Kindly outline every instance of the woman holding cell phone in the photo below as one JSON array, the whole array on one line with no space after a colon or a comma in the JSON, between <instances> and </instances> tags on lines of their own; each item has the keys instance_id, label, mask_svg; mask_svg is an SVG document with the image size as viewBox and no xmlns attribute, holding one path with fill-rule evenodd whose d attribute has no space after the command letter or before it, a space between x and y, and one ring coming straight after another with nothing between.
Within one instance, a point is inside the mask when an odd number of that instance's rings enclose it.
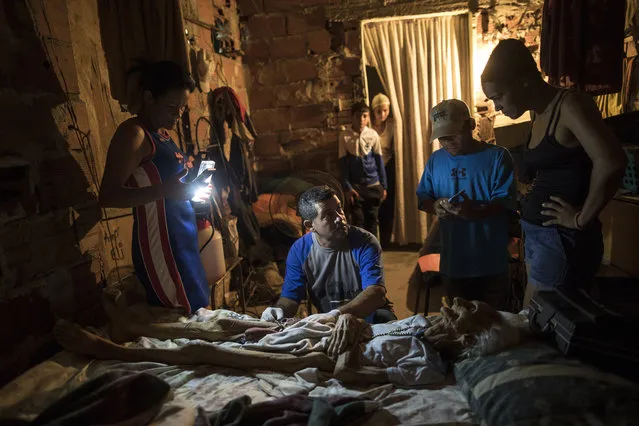
<instances>
[{"instance_id":1,"label":"woman holding cell phone","mask_svg":"<svg viewBox=\"0 0 639 426\"><path fill-rule=\"evenodd\" d=\"M199 252L195 213L190 201L198 191L200 197L207 197L205 184L182 182L188 172L188 156L178 148L167 132L174 127L195 85L191 77L177 64L167 61L141 65L132 71L140 74L140 88L143 93L143 105L137 115L120 124L110 143L99 196L99 201L102 207L132 208L134 217L132 245L132 256L136 274L145 288L148 304L183 309L187 314L209 305L210 292Z\"/></svg>"}]
</instances>

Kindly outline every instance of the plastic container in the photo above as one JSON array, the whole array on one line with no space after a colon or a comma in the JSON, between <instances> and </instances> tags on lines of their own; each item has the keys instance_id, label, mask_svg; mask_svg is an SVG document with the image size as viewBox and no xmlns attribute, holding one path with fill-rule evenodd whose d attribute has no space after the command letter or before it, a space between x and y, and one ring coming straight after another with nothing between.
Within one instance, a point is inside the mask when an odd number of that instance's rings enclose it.
<instances>
[{"instance_id":1,"label":"plastic container","mask_svg":"<svg viewBox=\"0 0 639 426\"><path fill-rule=\"evenodd\" d=\"M225 274L226 270L222 237L220 231L215 229L209 220L205 219L199 219L197 224L198 226L198 246L200 251L200 255L205 271L207 281L210 287Z\"/></svg>"}]
</instances>

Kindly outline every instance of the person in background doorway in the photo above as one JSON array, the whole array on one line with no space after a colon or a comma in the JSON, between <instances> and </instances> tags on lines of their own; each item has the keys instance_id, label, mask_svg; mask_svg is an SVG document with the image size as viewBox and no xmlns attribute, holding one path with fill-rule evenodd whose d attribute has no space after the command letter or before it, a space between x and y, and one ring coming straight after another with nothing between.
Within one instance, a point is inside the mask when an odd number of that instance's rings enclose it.
<instances>
[{"instance_id":1,"label":"person in background doorway","mask_svg":"<svg viewBox=\"0 0 639 426\"><path fill-rule=\"evenodd\" d=\"M507 310L509 297L508 255L508 213L515 210L515 191L513 166L511 156L505 148L474 140L472 133L476 125L466 104L460 100L450 99L440 103L431 110L432 140L438 139L442 149L435 151L429 158L417 190L418 202L421 210L437 215L440 224L441 244L440 271L444 277L447 296L451 298L458 297L482 301L499 310Z\"/></svg>"},{"instance_id":2,"label":"person in background doorway","mask_svg":"<svg viewBox=\"0 0 639 426\"><path fill-rule=\"evenodd\" d=\"M531 111L533 124L530 139L523 154L523 162L534 180L531 189L521 201L522 229L525 235L525 253L528 277L525 306L537 289L550 289L560 287L589 289L598 271L603 255L603 237L598 215L616 192L625 169L625 158L619 142L603 120L591 96L574 90L566 90L551 86L544 81L528 48L519 39L502 40L493 51L481 76L483 92L494 102L496 110L511 118L518 118L527 111Z\"/></svg>"},{"instance_id":3,"label":"person in background doorway","mask_svg":"<svg viewBox=\"0 0 639 426\"><path fill-rule=\"evenodd\" d=\"M140 72L140 82L144 103L138 114L119 125L110 143L98 200L102 207L132 208L134 217L132 247L132 256L136 274L145 288L148 304L183 309L187 314L209 305L210 293L199 251L195 213L190 201L201 185L182 182L188 171L186 163L187 155L179 149L166 131L174 127L195 87L194 80L178 65L168 60L144 65L134 71Z\"/></svg>"},{"instance_id":4,"label":"person in background doorway","mask_svg":"<svg viewBox=\"0 0 639 426\"><path fill-rule=\"evenodd\" d=\"M313 304L321 314L312 317L320 320L345 314L351 314L372 323L381 323L397 319L394 314L386 297L381 248L376 238L370 233L357 227L348 225L341 203L334 190L327 186L317 186L305 191L300 197L298 204L298 211L303 221L305 228L311 231L296 241L291 248L287 257L285 280L280 298L274 307L267 308L263 313L261 319L268 321L275 321L293 317L296 313L300 302L307 299L307 291Z\"/></svg>"},{"instance_id":5,"label":"person in background doorway","mask_svg":"<svg viewBox=\"0 0 639 426\"><path fill-rule=\"evenodd\" d=\"M370 116L370 108L363 102L354 105L352 109L352 125L339 133L339 160L343 184L350 207L351 219L354 226L362 227L377 237L378 233L378 213L381 202L387 198L387 185L386 174L382 158L382 152L379 136L376 131L368 127Z\"/></svg>"},{"instance_id":6,"label":"person in background doorway","mask_svg":"<svg viewBox=\"0 0 639 426\"><path fill-rule=\"evenodd\" d=\"M390 100L386 95L379 93L373 99L371 106L373 112L372 117L372 127L379 135L383 161L386 175L387 185L387 195L385 199L382 203L379 210L379 228L380 242L383 248L387 247L391 240L393 229L395 209L395 176L396 172L395 168L394 147L394 123L393 118L390 113Z\"/></svg>"}]
</instances>

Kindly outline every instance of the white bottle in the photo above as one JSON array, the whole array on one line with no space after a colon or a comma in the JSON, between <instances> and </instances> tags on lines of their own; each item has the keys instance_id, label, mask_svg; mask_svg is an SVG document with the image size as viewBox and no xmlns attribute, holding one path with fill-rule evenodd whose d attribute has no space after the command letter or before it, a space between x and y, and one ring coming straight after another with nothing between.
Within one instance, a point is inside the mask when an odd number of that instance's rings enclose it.
<instances>
[{"instance_id":1,"label":"white bottle","mask_svg":"<svg viewBox=\"0 0 639 426\"><path fill-rule=\"evenodd\" d=\"M206 219L199 219L197 224L198 226L198 245L200 252L200 257L204 267L207 281L210 287L225 274L226 269L221 232L213 227L210 221Z\"/></svg>"}]
</instances>

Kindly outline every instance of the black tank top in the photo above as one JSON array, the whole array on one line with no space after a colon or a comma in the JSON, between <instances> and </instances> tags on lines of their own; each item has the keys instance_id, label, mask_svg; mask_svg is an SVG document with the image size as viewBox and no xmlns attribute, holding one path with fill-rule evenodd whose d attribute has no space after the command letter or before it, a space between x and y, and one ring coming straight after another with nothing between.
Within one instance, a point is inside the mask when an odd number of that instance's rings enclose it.
<instances>
[{"instance_id":1,"label":"black tank top","mask_svg":"<svg viewBox=\"0 0 639 426\"><path fill-rule=\"evenodd\" d=\"M545 134L539 144L534 149L529 149L530 138L523 153L523 162L530 176L534 176L531 189L521 200L522 218L529 222L540 225L552 217L541 215L542 203L548 201L551 195L558 196L578 209L582 206L588 194L592 167L592 162L581 145L570 149L558 143L555 133L560 116L561 105L569 91L562 91L558 97L552 111Z\"/></svg>"}]
</instances>

